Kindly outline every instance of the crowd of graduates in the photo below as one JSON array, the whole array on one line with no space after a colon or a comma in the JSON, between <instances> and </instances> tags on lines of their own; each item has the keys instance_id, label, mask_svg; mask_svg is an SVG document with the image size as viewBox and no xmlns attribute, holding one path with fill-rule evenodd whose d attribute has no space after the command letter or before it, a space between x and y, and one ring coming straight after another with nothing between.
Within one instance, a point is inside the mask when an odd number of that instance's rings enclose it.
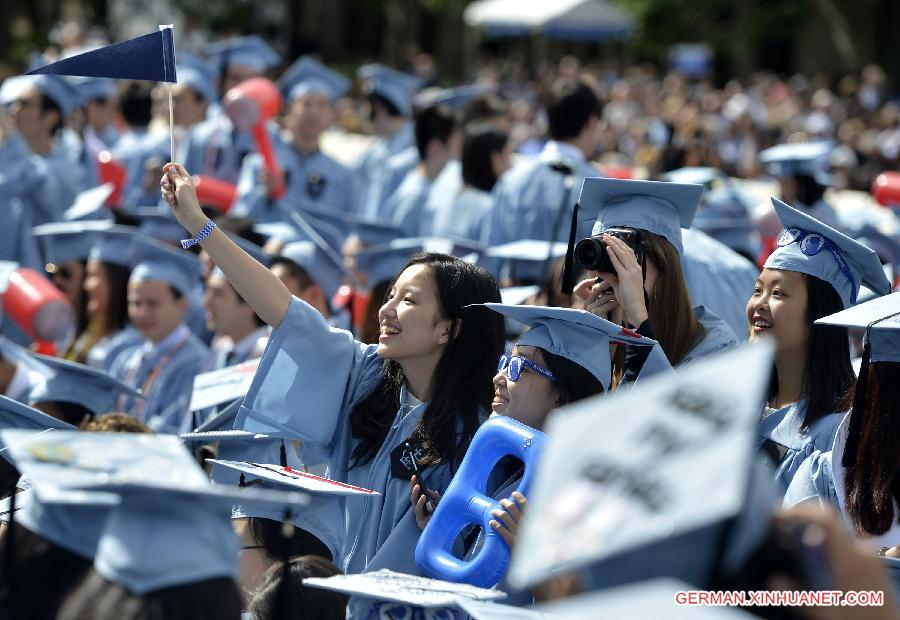
<instances>
[{"instance_id":1,"label":"crowd of graduates","mask_svg":"<svg viewBox=\"0 0 900 620\"><path fill-rule=\"evenodd\" d=\"M604 402L706 363L770 344L772 355L727 386L735 403L757 407L752 460L695 451L698 469L739 469L776 499L755 505L767 525L747 550L732 540L714 563L679 558L682 550L662 536L613 568L574 570L526 587L499 580L509 604L522 607L657 576L682 577L695 588L769 589L788 579L792 589L825 589L807 564L809 548L770 547L788 522L819 534L817 566L833 590L882 590L883 607L844 609L842 618L897 618L891 558L900 556L900 500L896 376L900 362L900 293L892 293L900 240L894 208L865 196L864 207L847 208L832 201L843 189L868 191L877 175L900 166L900 112L887 77L874 66L831 87L815 79L762 74L721 87L640 66L617 70L568 58L530 80L510 66L483 68L474 82L440 89L431 77L371 63L346 77L311 56L284 60L259 36L248 34L177 51L177 84L54 76L12 76L0 85L0 282L4 297L0 343L0 438L4 504L0 514L0 612L11 618L356 618L464 617L459 608L432 609L309 588L303 578L391 571L420 576L416 547L486 418L505 415L555 440L551 423L579 401ZM522 487L523 464L503 460L481 491L498 501L487 530L458 538L458 557L474 558L493 534L519 559L532 553L519 537L531 507ZM66 307L54 342L41 338L32 315L9 303L33 276L50 282ZM367 495L297 494L298 485L255 476L253 467L318 474ZM241 392L196 406L201 385L253 372ZM636 593L633 612L669 616ZM82 41L53 53L71 57L95 43ZM264 97L276 92L281 108L264 114ZM765 394L748 392L754 376L764 376ZM604 430L580 442L603 447ZM36 53L32 69L55 59ZM496 606L483 617L508 617Z\"/></svg>"}]
</instances>

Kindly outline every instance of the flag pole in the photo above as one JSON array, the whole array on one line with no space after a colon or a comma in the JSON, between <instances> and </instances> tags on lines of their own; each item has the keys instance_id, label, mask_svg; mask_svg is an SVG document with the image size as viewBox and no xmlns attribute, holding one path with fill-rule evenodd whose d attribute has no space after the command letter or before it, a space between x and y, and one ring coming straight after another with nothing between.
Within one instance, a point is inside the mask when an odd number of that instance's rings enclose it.
<instances>
[{"instance_id":1,"label":"flag pole","mask_svg":"<svg viewBox=\"0 0 900 620\"><path fill-rule=\"evenodd\" d=\"M171 81L168 85L169 118L170 124L170 161L175 162L175 153L174 122L173 101L172 84Z\"/></svg>"}]
</instances>

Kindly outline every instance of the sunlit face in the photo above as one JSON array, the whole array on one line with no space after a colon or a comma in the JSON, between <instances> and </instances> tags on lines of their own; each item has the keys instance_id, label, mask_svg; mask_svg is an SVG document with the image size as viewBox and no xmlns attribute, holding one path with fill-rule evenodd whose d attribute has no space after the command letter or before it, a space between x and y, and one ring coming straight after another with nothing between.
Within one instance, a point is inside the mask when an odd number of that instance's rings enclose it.
<instances>
[{"instance_id":1,"label":"sunlit face","mask_svg":"<svg viewBox=\"0 0 900 620\"><path fill-rule=\"evenodd\" d=\"M330 97L326 94L312 91L296 98L291 103L284 121L286 128L296 136L308 140L317 140L320 135L334 121L335 113Z\"/></svg>"},{"instance_id":2,"label":"sunlit face","mask_svg":"<svg viewBox=\"0 0 900 620\"><path fill-rule=\"evenodd\" d=\"M181 322L187 309L187 300L183 297L176 299L168 283L154 280L130 281L128 285L128 312L130 321L144 337L154 343L158 343L175 330Z\"/></svg>"},{"instance_id":3,"label":"sunlit face","mask_svg":"<svg viewBox=\"0 0 900 620\"><path fill-rule=\"evenodd\" d=\"M803 275L798 272L765 268L757 280L746 308L750 342L756 342L765 335L774 339L778 353L805 352L808 343L810 327L806 315L808 293Z\"/></svg>"},{"instance_id":4,"label":"sunlit face","mask_svg":"<svg viewBox=\"0 0 900 620\"><path fill-rule=\"evenodd\" d=\"M212 275L207 282L207 289L203 299L203 304L206 311L206 320L207 328L214 332L230 335L243 332L248 324L254 321L252 308L243 302L223 275Z\"/></svg>"},{"instance_id":5,"label":"sunlit face","mask_svg":"<svg viewBox=\"0 0 900 620\"><path fill-rule=\"evenodd\" d=\"M491 405L492 415L501 415L510 417L538 430L542 429L550 411L559 406L559 397L555 386L550 379L529 368L524 367L518 380L514 382L508 379L508 368L500 371L493 378L495 394ZM516 346L511 354L523 357L541 366L545 366L544 358L540 349L532 346Z\"/></svg>"},{"instance_id":6,"label":"sunlit face","mask_svg":"<svg viewBox=\"0 0 900 620\"><path fill-rule=\"evenodd\" d=\"M387 300L378 312L380 331L377 353L382 357L400 362L419 359L435 361L440 358L443 348L449 340L451 321L441 319L436 285L428 267L423 265L412 265L402 272L389 292Z\"/></svg>"},{"instance_id":7,"label":"sunlit face","mask_svg":"<svg viewBox=\"0 0 900 620\"><path fill-rule=\"evenodd\" d=\"M66 296L76 308L80 307L83 286L85 275L85 267L80 261L74 260L56 265L55 271L51 274L51 280Z\"/></svg>"},{"instance_id":8,"label":"sunlit face","mask_svg":"<svg viewBox=\"0 0 900 620\"><path fill-rule=\"evenodd\" d=\"M87 261L84 285L84 289L87 296L87 312L92 315L104 314L108 312L110 307L110 288L106 273L101 262L95 260Z\"/></svg>"},{"instance_id":9,"label":"sunlit face","mask_svg":"<svg viewBox=\"0 0 900 620\"><path fill-rule=\"evenodd\" d=\"M9 107L10 116L17 130L28 140L45 136L49 136L53 126L58 119L58 113L54 111L43 111L42 92L35 86L30 86L22 91L19 96Z\"/></svg>"}]
</instances>

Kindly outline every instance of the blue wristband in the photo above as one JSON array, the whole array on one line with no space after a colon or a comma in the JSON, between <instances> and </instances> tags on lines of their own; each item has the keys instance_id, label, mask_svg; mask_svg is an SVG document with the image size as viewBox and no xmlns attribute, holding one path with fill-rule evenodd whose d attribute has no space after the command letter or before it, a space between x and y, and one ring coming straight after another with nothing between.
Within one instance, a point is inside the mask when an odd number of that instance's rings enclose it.
<instances>
[{"instance_id":1,"label":"blue wristband","mask_svg":"<svg viewBox=\"0 0 900 620\"><path fill-rule=\"evenodd\" d=\"M209 220L194 238L182 240L180 241L182 248L186 250L196 245L206 239L213 230L217 228L216 224L211 220Z\"/></svg>"}]
</instances>

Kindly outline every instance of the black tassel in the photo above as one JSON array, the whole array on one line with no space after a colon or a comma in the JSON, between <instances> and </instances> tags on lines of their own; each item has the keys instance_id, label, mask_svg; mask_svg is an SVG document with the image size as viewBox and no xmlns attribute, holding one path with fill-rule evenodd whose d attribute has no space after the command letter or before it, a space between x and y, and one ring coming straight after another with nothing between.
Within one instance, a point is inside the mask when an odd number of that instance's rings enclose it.
<instances>
[{"instance_id":1,"label":"black tassel","mask_svg":"<svg viewBox=\"0 0 900 620\"><path fill-rule=\"evenodd\" d=\"M871 350L869 338L870 325L866 332L863 354L852 407L847 437L841 463L842 467L847 468L855 466L857 459L859 441L865 413L868 378Z\"/></svg>"},{"instance_id":2,"label":"black tassel","mask_svg":"<svg viewBox=\"0 0 900 620\"><path fill-rule=\"evenodd\" d=\"M280 449L280 463L282 467L287 467L288 464L285 445L282 439Z\"/></svg>"},{"instance_id":3,"label":"black tassel","mask_svg":"<svg viewBox=\"0 0 900 620\"><path fill-rule=\"evenodd\" d=\"M574 262L574 249L576 242L578 219L578 214L580 205L577 201L574 206L571 222L570 232L562 277L561 288L563 294L571 295L575 285L576 272Z\"/></svg>"}]
</instances>

